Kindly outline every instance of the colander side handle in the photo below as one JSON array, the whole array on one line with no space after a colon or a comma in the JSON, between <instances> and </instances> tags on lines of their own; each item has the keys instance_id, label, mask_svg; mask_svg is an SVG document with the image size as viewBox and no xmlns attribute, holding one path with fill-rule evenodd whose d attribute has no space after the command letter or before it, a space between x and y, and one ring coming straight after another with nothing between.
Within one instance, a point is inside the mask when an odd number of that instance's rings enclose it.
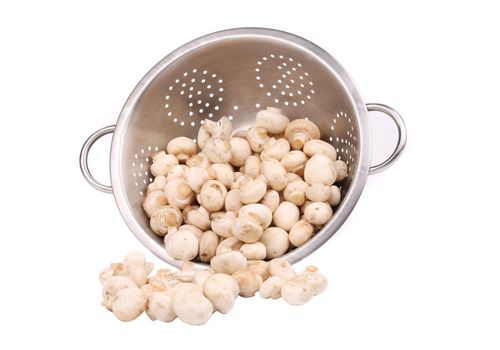
<instances>
[{"instance_id":1,"label":"colander side handle","mask_svg":"<svg viewBox=\"0 0 500 350\"><path fill-rule=\"evenodd\" d=\"M390 156L386 160L379 164L371 166L369 170L369 174L374 174L382 171L386 169L392 165L400 156L406 145L407 137L407 132L406 127L404 121L401 116L397 111L390 107L386 105L377 103L370 103L366 105L368 111L377 111L383 113L388 116L393 120L397 127L398 131L398 139L397 144L394 150Z\"/></svg>"},{"instance_id":2,"label":"colander side handle","mask_svg":"<svg viewBox=\"0 0 500 350\"><path fill-rule=\"evenodd\" d=\"M112 187L108 185L105 185L97 181L91 173L89 169L88 162L88 158L89 152L95 142L103 136L114 132L115 128L115 125L111 125L98 130L92 134L90 136L84 143L81 150L80 155L80 168L83 175L87 182L93 187L103 192L108 193L112 193Z\"/></svg>"}]
</instances>

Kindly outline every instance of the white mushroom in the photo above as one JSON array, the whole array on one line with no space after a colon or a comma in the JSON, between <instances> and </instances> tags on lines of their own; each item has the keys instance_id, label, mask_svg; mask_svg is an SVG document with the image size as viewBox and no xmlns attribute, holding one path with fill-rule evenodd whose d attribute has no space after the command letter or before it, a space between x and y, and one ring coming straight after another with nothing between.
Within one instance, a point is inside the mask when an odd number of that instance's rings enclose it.
<instances>
[{"instance_id":1,"label":"white mushroom","mask_svg":"<svg viewBox=\"0 0 500 350\"><path fill-rule=\"evenodd\" d=\"M299 208L294 204L287 201L282 201L273 214L273 221L276 227L281 228L288 232L299 219L300 215Z\"/></svg>"},{"instance_id":2,"label":"white mushroom","mask_svg":"<svg viewBox=\"0 0 500 350\"><path fill-rule=\"evenodd\" d=\"M307 208L307 206L314 202L307 200L306 200L302 206L300 207L300 211L302 215L305 213L305 209Z\"/></svg>"},{"instance_id":3,"label":"white mushroom","mask_svg":"<svg viewBox=\"0 0 500 350\"><path fill-rule=\"evenodd\" d=\"M207 181L215 178L216 174L214 170L210 167L206 168L200 167L192 167L187 169L185 175L186 181L189 186L194 192L199 193L203 184Z\"/></svg>"},{"instance_id":4,"label":"white mushroom","mask_svg":"<svg viewBox=\"0 0 500 350\"><path fill-rule=\"evenodd\" d=\"M269 276L268 263L267 261L259 260L248 260L247 262L248 266L247 269L253 272L262 278L263 281L267 280Z\"/></svg>"},{"instance_id":5,"label":"white mushroom","mask_svg":"<svg viewBox=\"0 0 500 350\"><path fill-rule=\"evenodd\" d=\"M204 293L213 305L215 310L224 314L229 312L232 308L239 292L239 286L237 280L228 274L220 273L216 273L207 278L204 284Z\"/></svg>"},{"instance_id":6,"label":"white mushroom","mask_svg":"<svg viewBox=\"0 0 500 350\"><path fill-rule=\"evenodd\" d=\"M302 151L294 150L287 153L282 157L280 161L283 166L287 172L296 173L302 174L306 163L308 158Z\"/></svg>"},{"instance_id":7,"label":"white mushroom","mask_svg":"<svg viewBox=\"0 0 500 350\"><path fill-rule=\"evenodd\" d=\"M339 204L341 199L341 192L338 186L332 185L330 188L331 193L329 198L328 201L330 205L335 206Z\"/></svg>"},{"instance_id":8,"label":"white mushroom","mask_svg":"<svg viewBox=\"0 0 500 350\"><path fill-rule=\"evenodd\" d=\"M218 245L216 249L216 254L214 255L219 255L229 251L235 251L239 250L243 243L235 237L233 236L232 236L222 240Z\"/></svg>"},{"instance_id":9,"label":"white mushroom","mask_svg":"<svg viewBox=\"0 0 500 350\"><path fill-rule=\"evenodd\" d=\"M246 177L240 182L239 187L240 199L242 203L247 204L256 203L260 201L264 196L267 190L267 186L263 181L259 180L255 180L250 177Z\"/></svg>"},{"instance_id":10,"label":"white mushroom","mask_svg":"<svg viewBox=\"0 0 500 350\"><path fill-rule=\"evenodd\" d=\"M265 128L261 127L251 127L247 132L247 140L249 143L253 151L258 153L262 152L264 144L269 138L269 137Z\"/></svg>"},{"instance_id":11,"label":"white mushroom","mask_svg":"<svg viewBox=\"0 0 500 350\"><path fill-rule=\"evenodd\" d=\"M311 284L314 290L314 295L317 295L321 293L327 288L328 282L325 276L320 273L319 274L319 270L316 266L310 265L311 266L307 266L304 272L299 275L304 276L305 276L308 283Z\"/></svg>"},{"instance_id":12,"label":"white mushroom","mask_svg":"<svg viewBox=\"0 0 500 350\"><path fill-rule=\"evenodd\" d=\"M276 140L275 138L270 138L263 146L263 150L260 155L261 160L275 159L280 160L290 151L290 145L286 139L282 138Z\"/></svg>"},{"instance_id":13,"label":"white mushroom","mask_svg":"<svg viewBox=\"0 0 500 350\"><path fill-rule=\"evenodd\" d=\"M202 293L196 292L187 292L185 293L175 293L173 299L173 309L178 318L184 322L193 325L200 325L206 323L210 318L213 312L213 307L211 302Z\"/></svg>"},{"instance_id":14,"label":"white mushroom","mask_svg":"<svg viewBox=\"0 0 500 350\"><path fill-rule=\"evenodd\" d=\"M306 198L306 191L308 190L309 186L305 181L301 180L297 180L287 183L287 184L283 192L283 196L285 200L291 202L297 206L301 206L305 202Z\"/></svg>"},{"instance_id":15,"label":"white mushroom","mask_svg":"<svg viewBox=\"0 0 500 350\"><path fill-rule=\"evenodd\" d=\"M245 129L239 129L241 130L234 131L233 135L231 136L235 138L237 137L241 138L246 139L247 135L247 130Z\"/></svg>"},{"instance_id":16,"label":"white mushroom","mask_svg":"<svg viewBox=\"0 0 500 350\"><path fill-rule=\"evenodd\" d=\"M219 138L225 140L229 140L231 136L232 132L232 126L231 122L228 117L223 116L225 117L221 117L211 129L211 133L212 137L217 138Z\"/></svg>"},{"instance_id":17,"label":"white mushroom","mask_svg":"<svg viewBox=\"0 0 500 350\"><path fill-rule=\"evenodd\" d=\"M227 251L212 258L210 263L216 272L228 274L232 274L237 271L241 270L245 270L247 267L247 260L240 251Z\"/></svg>"},{"instance_id":18,"label":"white mushroom","mask_svg":"<svg viewBox=\"0 0 500 350\"><path fill-rule=\"evenodd\" d=\"M173 273L173 276L178 280L182 282L189 283L193 283L194 277L196 273L195 263L188 261L184 261L181 266L181 270L178 271Z\"/></svg>"},{"instance_id":19,"label":"white mushroom","mask_svg":"<svg viewBox=\"0 0 500 350\"><path fill-rule=\"evenodd\" d=\"M274 159L270 159L262 162L261 166L262 174L266 177L271 188L277 191L280 191L284 189L287 183L286 175L286 171L278 160Z\"/></svg>"},{"instance_id":20,"label":"white mushroom","mask_svg":"<svg viewBox=\"0 0 500 350\"><path fill-rule=\"evenodd\" d=\"M314 225L323 225L328 222L331 217L332 217L333 213L332 209L330 205L324 202L313 202L307 206L304 212L304 218L309 222Z\"/></svg>"},{"instance_id":21,"label":"white mushroom","mask_svg":"<svg viewBox=\"0 0 500 350\"><path fill-rule=\"evenodd\" d=\"M243 173L235 173L235 180L232 185L231 188L232 189L239 189L241 182L247 178L251 178L250 176Z\"/></svg>"},{"instance_id":22,"label":"white mushroom","mask_svg":"<svg viewBox=\"0 0 500 350\"><path fill-rule=\"evenodd\" d=\"M269 267L269 272L271 276L278 276L286 281L290 281L296 278L297 275L293 268L288 261L282 258L275 258L269 262L268 269Z\"/></svg>"},{"instance_id":23,"label":"white mushroom","mask_svg":"<svg viewBox=\"0 0 500 350\"><path fill-rule=\"evenodd\" d=\"M348 167L346 163L344 161L340 160L336 160L334 164L337 172L336 182L339 182L343 180L347 177L348 171Z\"/></svg>"},{"instance_id":24,"label":"white mushroom","mask_svg":"<svg viewBox=\"0 0 500 350\"><path fill-rule=\"evenodd\" d=\"M224 206L225 198L227 191L226 187L220 182L216 180L209 180L203 184L200 193L200 204L204 207L210 212L215 211L221 210Z\"/></svg>"},{"instance_id":25,"label":"white mushroom","mask_svg":"<svg viewBox=\"0 0 500 350\"><path fill-rule=\"evenodd\" d=\"M155 275L148 277L148 285L153 286L155 290L160 291L166 291L170 289L174 286L180 282L174 277L172 272L168 269L158 269Z\"/></svg>"},{"instance_id":26,"label":"white mushroom","mask_svg":"<svg viewBox=\"0 0 500 350\"><path fill-rule=\"evenodd\" d=\"M165 248L168 255L173 258L180 260L189 261L193 259L198 255L199 247L199 240L193 232L183 229L169 234L165 238Z\"/></svg>"},{"instance_id":27,"label":"white mushroom","mask_svg":"<svg viewBox=\"0 0 500 350\"><path fill-rule=\"evenodd\" d=\"M232 166L228 164L218 163L211 165L210 169L214 172L215 176L215 179L223 184L227 189L231 189L231 187L234 181L234 172Z\"/></svg>"},{"instance_id":28,"label":"white mushroom","mask_svg":"<svg viewBox=\"0 0 500 350\"><path fill-rule=\"evenodd\" d=\"M168 183L168 182L178 178L185 179L188 167L187 166L183 164L178 164L180 165L176 165L171 168L167 175L167 185Z\"/></svg>"},{"instance_id":29,"label":"white mushroom","mask_svg":"<svg viewBox=\"0 0 500 350\"><path fill-rule=\"evenodd\" d=\"M286 174L287 184L292 182L299 181L303 181L303 178L297 174L295 173L288 173Z\"/></svg>"},{"instance_id":30,"label":"white mushroom","mask_svg":"<svg viewBox=\"0 0 500 350\"><path fill-rule=\"evenodd\" d=\"M234 137L229 140L231 147L231 156L230 163L234 166L240 167L245 164L245 160L252 155L252 150L247 140L243 138L239 137Z\"/></svg>"},{"instance_id":31,"label":"white mushroom","mask_svg":"<svg viewBox=\"0 0 500 350\"><path fill-rule=\"evenodd\" d=\"M314 202L321 202L326 201L330 198L331 192L330 186L320 182L316 182L318 183L313 183L306 191L306 198Z\"/></svg>"},{"instance_id":32,"label":"white mushroom","mask_svg":"<svg viewBox=\"0 0 500 350\"><path fill-rule=\"evenodd\" d=\"M239 291L240 289L239 295L243 297L253 297L260 287L263 281L261 277L253 272L249 270L240 270L231 275L238 282L239 286Z\"/></svg>"},{"instance_id":33,"label":"white mushroom","mask_svg":"<svg viewBox=\"0 0 500 350\"><path fill-rule=\"evenodd\" d=\"M281 290L284 285L285 285L286 281L282 278L278 276L271 276L261 284L259 291L260 296L265 299L269 298L276 299L280 297L281 295Z\"/></svg>"},{"instance_id":34,"label":"white mushroom","mask_svg":"<svg viewBox=\"0 0 500 350\"><path fill-rule=\"evenodd\" d=\"M337 175L335 167L333 162L330 157L323 154L316 154L309 159L306 164L304 171L304 178L307 183L311 185L318 182L324 183L326 185L331 186L335 181Z\"/></svg>"},{"instance_id":35,"label":"white mushroom","mask_svg":"<svg viewBox=\"0 0 500 350\"><path fill-rule=\"evenodd\" d=\"M260 173L261 169L261 161L259 157L255 155L253 155L246 158L243 169L240 169L240 171L249 176L255 179Z\"/></svg>"},{"instance_id":36,"label":"white mushroom","mask_svg":"<svg viewBox=\"0 0 500 350\"><path fill-rule=\"evenodd\" d=\"M306 278L300 277L288 282L282 287L281 291L281 295L286 302L292 305L302 305L306 303L311 300L314 295L314 290L311 284L308 283Z\"/></svg>"},{"instance_id":37,"label":"white mushroom","mask_svg":"<svg viewBox=\"0 0 500 350\"><path fill-rule=\"evenodd\" d=\"M263 234L263 229L259 222L253 219L249 218L243 218L239 217L234 220L232 228L232 232L235 237L241 241L246 243L250 243L257 242Z\"/></svg>"},{"instance_id":38,"label":"white mushroom","mask_svg":"<svg viewBox=\"0 0 500 350\"><path fill-rule=\"evenodd\" d=\"M230 211L237 212L244 205L241 201L240 189L232 189L226 193L225 202L224 207L226 211Z\"/></svg>"},{"instance_id":39,"label":"white mushroom","mask_svg":"<svg viewBox=\"0 0 500 350\"><path fill-rule=\"evenodd\" d=\"M160 175L159 175L155 177L154 181L147 186L147 190L146 194L148 194L154 191L155 191L159 190L164 191L167 183L167 179L166 176Z\"/></svg>"},{"instance_id":40,"label":"white mushroom","mask_svg":"<svg viewBox=\"0 0 500 350\"><path fill-rule=\"evenodd\" d=\"M265 245L260 242L256 242L252 243L247 243L243 244L240 248L240 250L245 257L249 260L262 260L266 258L266 249Z\"/></svg>"},{"instance_id":41,"label":"white mushroom","mask_svg":"<svg viewBox=\"0 0 500 350\"><path fill-rule=\"evenodd\" d=\"M224 140L219 138L212 137L207 141L203 151L213 163L228 163L231 158L231 146L228 140Z\"/></svg>"},{"instance_id":42,"label":"white mushroom","mask_svg":"<svg viewBox=\"0 0 500 350\"><path fill-rule=\"evenodd\" d=\"M144 254L136 251L132 251L126 255L123 264L124 271L124 275L132 281L139 287L141 287L146 284L148 279L148 275L153 268L152 264L149 268L148 266L150 263L146 262Z\"/></svg>"},{"instance_id":43,"label":"white mushroom","mask_svg":"<svg viewBox=\"0 0 500 350\"><path fill-rule=\"evenodd\" d=\"M201 229L193 225L188 224L184 224L177 229L180 230L186 230L191 232L199 239L201 239L203 232Z\"/></svg>"},{"instance_id":44,"label":"white mushroom","mask_svg":"<svg viewBox=\"0 0 500 350\"><path fill-rule=\"evenodd\" d=\"M169 322L173 321L177 317L173 309L173 299L171 293L165 292L154 292L149 295L146 313L152 321L157 320L164 322Z\"/></svg>"},{"instance_id":45,"label":"white mushroom","mask_svg":"<svg viewBox=\"0 0 500 350\"><path fill-rule=\"evenodd\" d=\"M205 168L210 167L211 163L208 157L205 153L199 153L190 157L186 162L186 166L191 167L196 167Z\"/></svg>"},{"instance_id":46,"label":"white mushroom","mask_svg":"<svg viewBox=\"0 0 500 350\"><path fill-rule=\"evenodd\" d=\"M216 253L216 249L219 243L219 237L212 231L207 231L202 234L199 243L199 255L200 261L208 263L215 254Z\"/></svg>"},{"instance_id":47,"label":"white mushroom","mask_svg":"<svg viewBox=\"0 0 500 350\"><path fill-rule=\"evenodd\" d=\"M264 196L259 203L264 205L268 207L271 211L272 212L274 212L278 206L280 202L280 197L278 192L274 190L268 190L265 194Z\"/></svg>"},{"instance_id":48,"label":"white mushroom","mask_svg":"<svg viewBox=\"0 0 500 350\"><path fill-rule=\"evenodd\" d=\"M303 219L296 222L292 227L289 233L289 239L292 245L296 247L301 245L311 238L314 233L314 229L313 225Z\"/></svg>"},{"instance_id":49,"label":"white mushroom","mask_svg":"<svg viewBox=\"0 0 500 350\"><path fill-rule=\"evenodd\" d=\"M195 226L204 231L208 230L211 225L211 221L209 218L209 213L204 207L192 206L186 206L183 211L183 215L184 221L188 224Z\"/></svg>"},{"instance_id":50,"label":"white mushroom","mask_svg":"<svg viewBox=\"0 0 500 350\"><path fill-rule=\"evenodd\" d=\"M113 301L113 296L117 293L122 289L127 288L137 287L136 283L124 276L118 276L112 276L106 279L103 284L103 291L102 296L103 298L102 305L111 310Z\"/></svg>"},{"instance_id":51,"label":"white mushroom","mask_svg":"<svg viewBox=\"0 0 500 350\"><path fill-rule=\"evenodd\" d=\"M242 207L238 212L238 217L240 218L256 220L264 229L270 225L272 221L272 213L270 209L266 206L262 204L254 203L256 204L248 204Z\"/></svg>"},{"instance_id":52,"label":"white mushroom","mask_svg":"<svg viewBox=\"0 0 500 350\"><path fill-rule=\"evenodd\" d=\"M176 228L182 223L182 215L180 211L177 207L171 205L167 205L155 209L152 214L150 220L150 226L153 232L158 235L163 236L169 232L169 230Z\"/></svg>"},{"instance_id":53,"label":"white mushroom","mask_svg":"<svg viewBox=\"0 0 500 350\"><path fill-rule=\"evenodd\" d=\"M112 304L112 311L115 316L122 321L130 321L135 319L139 316L145 311L147 303L147 298L144 291L137 287L131 287L127 288L120 289L113 297Z\"/></svg>"},{"instance_id":54,"label":"white mushroom","mask_svg":"<svg viewBox=\"0 0 500 350\"><path fill-rule=\"evenodd\" d=\"M286 128L289 123L289 119L284 115L282 113L280 109L272 107L267 107L266 110L262 110L257 113L256 118L256 126L265 128L270 134L280 134L284 132Z\"/></svg>"},{"instance_id":55,"label":"white mushroom","mask_svg":"<svg viewBox=\"0 0 500 350\"><path fill-rule=\"evenodd\" d=\"M176 156L179 162L185 162L190 157L195 154L196 154L197 150L197 146L195 142L190 138L181 136L173 139L168 142L167 147L167 152L168 154Z\"/></svg>"},{"instance_id":56,"label":"white mushroom","mask_svg":"<svg viewBox=\"0 0 500 350\"><path fill-rule=\"evenodd\" d=\"M178 209L182 209L193 202L195 196L193 191L186 181L181 178L174 178L176 179L169 180L166 187L165 192L169 204L170 204L178 208Z\"/></svg>"},{"instance_id":57,"label":"white mushroom","mask_svg":"<svg viewBox=\"0 0 500 350\"><path fill-rule=\"evenodd\" d=\"M287 232L281 228L277 227L268 227L264 232L261 237L260 242L264 244L266 248L267 259L271 259L279 257L285 254L289 247L289 241Z\"/></svg>"},{"instance_id":58,"label":"white mushroom","mask_svg":"<svg viewBox=\"0 0 500 350\"><path fill-rule=\"evenodd\" d=\"M197 143L200 148L200 149L204 149L206 143L211 137L212 136L210 130L209 132L209 128L205 127L209 125L209 123L216 123L212 121L205 119L204 122L203 126L199 128L197 136Z\"/></svg>"},{"instance_id":59,"label":"white mushroom","mask_svg":"<svg viewBox=\"0 0 500 350\"><path fill-rule=\"evenodd\" d=\"M266 187L266 189L269 185L267 178L262 174L260 174L254 179L256 180L263 181L261 182L265 183Z\"/></svg>"},{"instance_id":60,"label":"white mushroom","mask_svg":"<svg viewBox=\"0 0 500 350\"><path fill-rule=\"evenodd\" d=\"M310 140L320 138L320 130L315 124L310 121L306 119L297 119L290 122L286 128L284 136L289 142L292 148L292 149L299 150L303 148L304 144Z\"/></svg>"},{"instance_id":61,"label":"white mushroom","mask_svg":"<svg viewBox=\"0 0 500 350\"><path fill-rule=\"evenodd\" d=\"M150 168L151 174L156 177L161 176L166 176L172 167L179 164L178 158L174 155L168 155L163 151L161 151L156 153L151 156L153 162Z\"/></svg>"},{"instance_id":62,"label":"white mushroom","mask_svg":"<svg viewBox=\"0 0 500 350\"><path fill-rule=\"evenodd\" d=\"M161 190L157 190L153 191L146 195L143 202L143 208L145 212L148 217L151 217L151 215L156 208L167 205L168 203L164 190L163 189Z\"/></svg>"},{"instance_id":63,"label":"white mushroom","mask_svg":"<svg viewBox=\"0 0 500 350\"><path fill-rule=\"evenodd\" d=\"M205 270L198 270L195 275L192 282L198 285L203 288L206 281L209 277L213 275L213 272L212 272L207 269L203 269Z\"/></svg>"},{"instance_id":64,"label":"white mushroom","mask_svg":"<svg viewBox=\"0 0 500 350\"><path fill-rule=\"evenodd\" d=\"M306 143L303 150L305 154L309 157L311 157L317 154L321 154L329 156L332 161L335 161L337 158L337 153L335 149L331 144L321 140L317 139L315 140L311 140Z\"/></svg>"},{"instance_id":65,"label":"white mushroom","mask_svg":"<svg viewBox=\"0 0 500 350\"><path fill-rule=\"evenodd\" d=\"M181 282L177 284L173 287L172 295L173 293L174 297L177 294L194 293L198 293L202 294L203 290L202 286L200 286L194 283L190 282Z\"/></svg>"},{"instance_id":66,"label":"white mushroom","mask_svg":"<svg viewBox=\"0 0 500 350\"><path fill-rule=\"evenodd\" d=\"M222 216L218 218L213 219L211 223L211 227L213 232L222 237L227 237L225 238L232 236L232 226L237 215L233 212L232 211L228 211Z\"/></svg>"}]
</instances>

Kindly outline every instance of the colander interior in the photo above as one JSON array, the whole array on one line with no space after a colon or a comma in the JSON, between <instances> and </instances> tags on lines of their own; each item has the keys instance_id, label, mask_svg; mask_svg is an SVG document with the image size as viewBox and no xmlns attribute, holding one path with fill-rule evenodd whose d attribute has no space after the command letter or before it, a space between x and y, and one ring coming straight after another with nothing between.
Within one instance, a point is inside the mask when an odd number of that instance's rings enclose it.
<instances>
[{"instance_id":1,"label":"colander interior","mask_svg":"<svg viewBox=\"0 0 500 350\"><path fill-rule=\"evenodd\" d=\"M124 111L128 119L123 127L122 141L119 156L121 184L125 192L126 200L135 220L158 245L163 245L163 240L150 230L148 217L143 213L142 204L146 188L153 178L149 171L152 153L165 148L170 139L181 135L196 139L197 131L205 119L216 119L227 115L232 121L234 130L248 128L254 120L256 112L268 106L280 108L291 119L307 117L319 126L323 140L333 144L338 152L338 157L348 163L349 175L341 184L343 197L348 191L358 166L359 127L358 112L342 76L320 57L312 53L309 47L268 35L241 35L225 37L215 37L201 44L195 41L174 52L168 65L164 65L142 90L132 106Z\"/></svg>"}]
</instances>

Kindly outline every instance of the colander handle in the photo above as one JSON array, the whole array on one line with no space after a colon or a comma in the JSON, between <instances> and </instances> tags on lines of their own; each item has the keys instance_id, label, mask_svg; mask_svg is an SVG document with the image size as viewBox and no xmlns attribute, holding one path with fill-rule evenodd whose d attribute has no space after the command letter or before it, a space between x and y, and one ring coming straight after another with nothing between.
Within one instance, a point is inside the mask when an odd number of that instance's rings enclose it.
<instances>
[{"instance_id":1,"label":"colander handle","mask_svg":"<svg viewBox=\"0 0 500 350\"><path fill-rule=\"evenodd\" d=\"M397 127L398 131L398 139L397 144L394 150L390 156L386 160L379 164L371 166L369 170L369 174L374 174L383 171L389 167L398 159L405 147L407 139L407 134L406 127L404 121L398 112L392 108L386 105L382 104L375 103L371 103L366 105L368 111L377 111L383 113L388 116L393 120Z\"/></svg>"},{"instance_id":2,"label":"colander handle","mask_svg":"<svg viewBox=\"0 0 500 350\"><path fill-rule=\"evenodd\" d=\"M108 193L112 193L112 187L108 185L105 185L97 181L91 173L89 169L88 162L88 158L89 152L94 143L103 136L114 132L115 128L115 125L111 125L98 130L91 135L84 143L81 150L80 157L80 165L81 171L84 177L89 184L93 187L103 192Z\"/></svg>"}]
</instances>

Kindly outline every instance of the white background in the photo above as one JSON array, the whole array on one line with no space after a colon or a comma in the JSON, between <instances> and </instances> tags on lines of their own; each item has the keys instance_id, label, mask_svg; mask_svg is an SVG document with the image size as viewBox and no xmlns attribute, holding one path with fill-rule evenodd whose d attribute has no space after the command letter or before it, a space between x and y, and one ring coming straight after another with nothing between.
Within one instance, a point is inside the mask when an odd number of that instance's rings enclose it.
<instances>
[{"instance_id":1,"label":"white background","mask_svg":"<svg viewBox=\"0 0 500 350\"><path fill-rule=\"evenodd\" d=\"M0 232L1 289L0 293L1 349L36 348L200 348L205 345L227 349L250 348L411 349L500 349L500 309L499 140L500 22L493 1L454 2L350 1L232 1L97 2L9 1L0 4L0 129L2 221ZM331 283L326 292L303 307L291 307L281 300L239 299L230 315L215 314L207 325L193 328L178 321L168 324L150 321L145 315L131 323L122 323L100 306L98 272L110 262L119 260L131 249L145 250L127 229L111 195L100 193L88 186L80 174L77 160L81 145L88 135L102 126L114 124L124 101L140 78L163 56L189 40L217 30L243 26L273 27L297 34L321 45L342 63L357 82L366 102L381 102L394 106L404 117L409 131L407 149L395 167L369 178L358 205L346 223L325 246L297 265L299 269L308 264L318 264ZM110 137L97 144L90 158L95 176L106 181ZM373 156L380 160L389 146L383 140L393 133L389 123L376 125ZM161 262L148 253L147 257L161 267Z\"/></svg>"}]
</instances>

